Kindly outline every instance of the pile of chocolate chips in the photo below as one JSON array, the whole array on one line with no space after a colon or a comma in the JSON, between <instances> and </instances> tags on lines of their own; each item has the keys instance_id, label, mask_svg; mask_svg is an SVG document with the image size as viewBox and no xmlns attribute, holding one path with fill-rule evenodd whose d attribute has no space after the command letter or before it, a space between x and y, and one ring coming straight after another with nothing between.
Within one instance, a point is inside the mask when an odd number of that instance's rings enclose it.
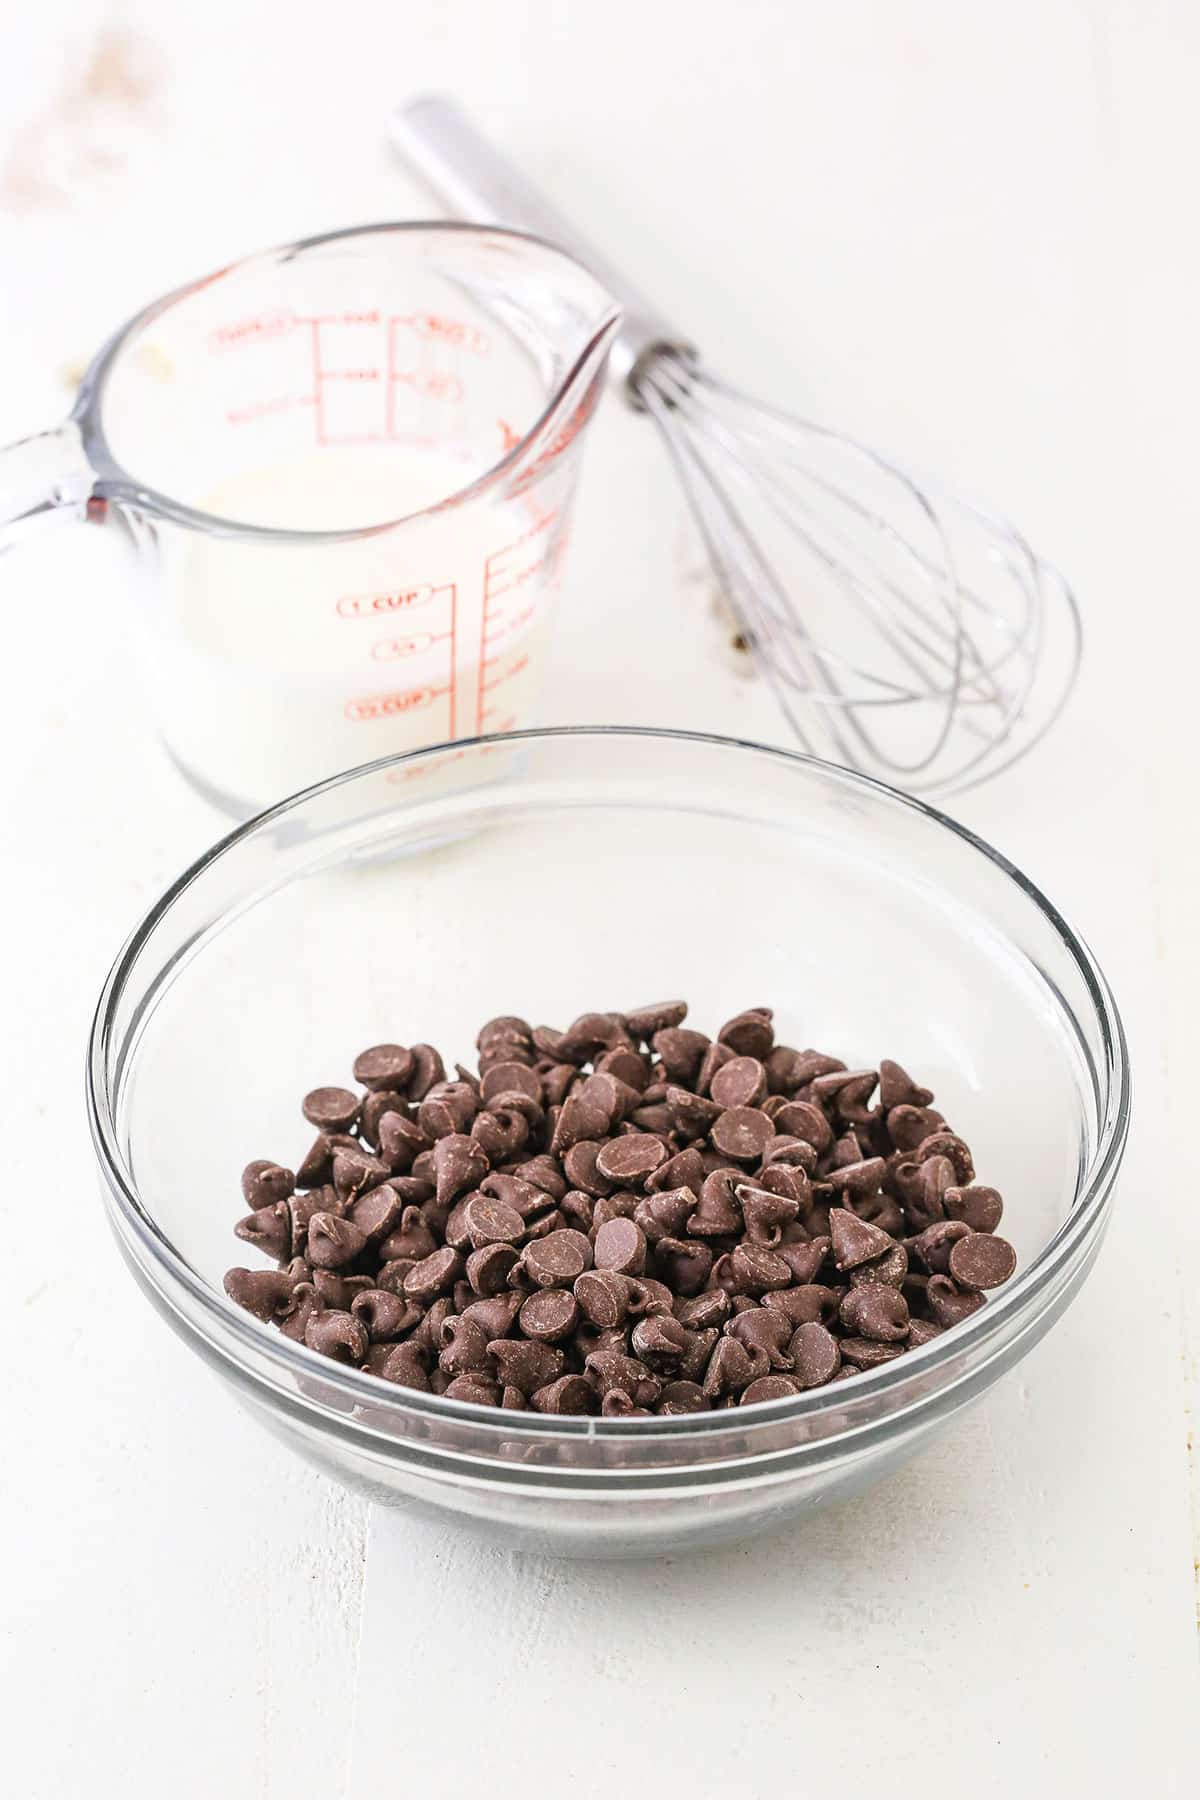
<instances>
[{"instance_id":1,"label":"pile of chocolate chips","mask_svg":"<svg viewBox=\"0 0 1200 1800\"><path fill-rule=\"evenodd\" d=\"M776 1044L770 1008L747 1009L709 1037L684 1025L687 1007L680 1001L619 1013L585 1013L563 1032L501 1016L478 1034L478 1076L459 1065L452 1080L432 1046L377 1045L358 1056L353 1075L366 1094L331 1086L308 1093L302 1111L319 1134L295 1174L273 1161L250 1162L241 1180L250 1211L236 1235L276 1259L276 1269L232 1269L224 1280L229 1297L313 1350L406 1387L489 1406L614 1417L682 1414L782 1398L883 1364L960 1322L1015 1270L1014 1249L994 1232L1003 1211L999 1193L976 1183L971 1151L898 1063L853 1070L833 1056Z\"/></svg>"}]
</instances>

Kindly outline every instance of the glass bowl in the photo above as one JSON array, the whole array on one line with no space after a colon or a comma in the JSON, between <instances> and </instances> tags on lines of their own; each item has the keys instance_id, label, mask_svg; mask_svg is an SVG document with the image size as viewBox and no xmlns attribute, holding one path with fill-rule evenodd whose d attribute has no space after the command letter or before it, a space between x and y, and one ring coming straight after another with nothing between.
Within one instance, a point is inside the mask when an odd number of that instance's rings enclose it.
<instances>
[{"instance_id":1,"label":"glass bowl","mask_svg":"<svg viewBox=\"0 0 1200 1800\"><path fill-rule=\"evenodd\" d=\"M1084 1279L1100 1245L1128 1127L1129 1079L1123 1029L1107 984L1085 946L1038 891L998 853L929 808L862 777L786 752L695 734L603 728L520 733L381 761L313 787L236 830L185 873L138 925L102 991L88 1057L89 1111L110 1218L126 1262L159 1311L267 1427L329 1473L384 1502L410 1504L525 1546L565 1555L628 1556L692 1547L759 1530L859 1490L908 1457L1019 1360L1059 1316ZM224 1269L251 1258L232 1236L243 1164L267 1156L294 1167L311 1139L298 1099L315 1085L345 1082L358 1049L376 1041L427 1041L469 1063L479 1023L502 1012L562 1026L585 1009L625 1009L676 996L689 999L692 1023L710 1030L745 1006L773 1005L780 1039L870 1065L889 1055L910 1069L973 1147L981 1178L1006 1194L1005 1232L1020 1253L1019 1273L966 1323L886 1366L790 1399L687 1417L623 1420L506 1413L404 1389L321 1358L233 1305L221 1290Z\"/></svg>"}]
</instances>

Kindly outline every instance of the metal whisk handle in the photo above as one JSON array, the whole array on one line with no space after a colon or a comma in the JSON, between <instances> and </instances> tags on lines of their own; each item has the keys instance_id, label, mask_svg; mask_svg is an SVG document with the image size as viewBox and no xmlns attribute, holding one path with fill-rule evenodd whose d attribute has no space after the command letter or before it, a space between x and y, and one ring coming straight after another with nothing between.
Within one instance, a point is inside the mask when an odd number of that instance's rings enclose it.
<instances>
[{"instance_id":1,"label":"metal whisk handle","mask_svg":"<svg viewBox=\"0 0 1200 1800\"><path fill-rule=\"evenodd\" d=\"M460 109L444 95L426 95L405 104L391 116L390 141L458 216L477 222L508 226L543 238L577 258L604 285L624 310L623 326L611 353L611 372L636 402L636 374L651 358L664 353L693 357L695 348L659 316L651 304L584 241L573 228L497 149L482 137Z\"/></svg>"}]
</instances>

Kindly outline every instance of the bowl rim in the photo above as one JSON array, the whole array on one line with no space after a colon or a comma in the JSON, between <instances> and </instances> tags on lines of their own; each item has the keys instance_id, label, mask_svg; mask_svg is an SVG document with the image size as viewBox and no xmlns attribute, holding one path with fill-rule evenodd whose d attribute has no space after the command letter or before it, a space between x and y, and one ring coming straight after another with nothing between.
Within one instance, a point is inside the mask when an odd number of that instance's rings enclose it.
<instances>
[{"instance_id":1,"label":"bowl rim","mask_svg":"<svg viewBox=\"0 0 1200 1800\"><path fill-rule=\"evenodd\" d=\"M115 959L103 984L88 1036L84 1077L89 1125L105 1188L128 1235L130 1253L176 1282L221 1332L307 1388L307 1404L324 1414L330 1409L311 1392L314 1374L343 1402L370 1402L372 1409L491 1429L497 1434L596 1438L678 1439L812 1418L853 1401L885 1396L932 1398L942 1390L930 1378L988 1340L1046 1291L1103 1223L1107 1199L1124 1153L1131 1115L1131 1084L1127 1038L1111 987L1092 952L1039 887L999 850L931 804L867 775L807 754L735 736L663 727L603 725L547 726L464 738L388 755L322 779L257 813L204 850L141 916ZM856 1375L851 1393L839 1382L753 1407L640 1419L510 1412L402 1387L320 1355L261 1323L193 1269L145 1209L121 1153L105 1073L113 1013L145 942L183 894L218 861L322 794L413 762L484 749L567 739L612 737L649 744L666 741L758 756L812 771L852 791L875 793L944 829L991 864L1029 899L1056 934L1082 979L1098 1021L1108 1086L1093 1153L1080 1177L1075 1201L1063 1222L1034 1258L988 1305L910 1354ZM263 1378L240 1362L241 1372L259 1386ZM830 1445L847 1435L843 1429L819 1440ZM148 1015L139 1007L139 1028ZM404 810L399 788L396 811Z\"/></svg>"}]
</instances>

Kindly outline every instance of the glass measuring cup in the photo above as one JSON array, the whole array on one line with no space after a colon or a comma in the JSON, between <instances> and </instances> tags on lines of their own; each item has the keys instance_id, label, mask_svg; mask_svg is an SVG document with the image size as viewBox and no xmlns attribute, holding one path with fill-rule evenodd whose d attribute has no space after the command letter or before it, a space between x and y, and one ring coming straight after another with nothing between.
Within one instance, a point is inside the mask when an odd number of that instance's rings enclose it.
<instances>
[{"instance_id":1,"label":"glass measuring cup","mask_svg":"<svg viewBox=\"0 0 1200 1800\"><path fill-rule=\"evenodd\" d=\"M136 556L129 602L168 749L194 784L238 815L311 781L391 752L527 723L539 680L584 432L597 401L620 310L598 283L567 255L520 233L437 222L354 228L254 255L149 305L98 353L65 424L0 452L0 546L41 520L86 518L122 533Z\"/></svg>"}]
</instances>

